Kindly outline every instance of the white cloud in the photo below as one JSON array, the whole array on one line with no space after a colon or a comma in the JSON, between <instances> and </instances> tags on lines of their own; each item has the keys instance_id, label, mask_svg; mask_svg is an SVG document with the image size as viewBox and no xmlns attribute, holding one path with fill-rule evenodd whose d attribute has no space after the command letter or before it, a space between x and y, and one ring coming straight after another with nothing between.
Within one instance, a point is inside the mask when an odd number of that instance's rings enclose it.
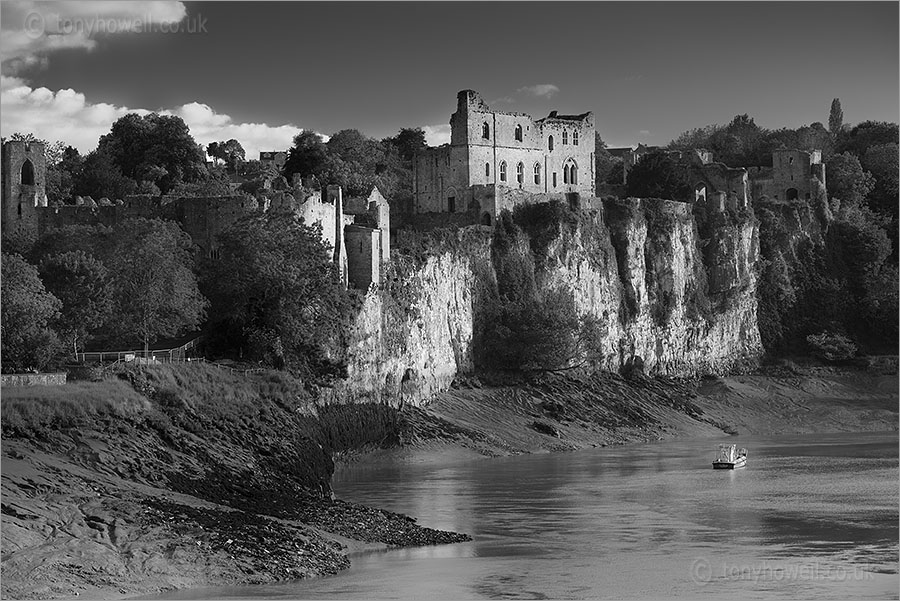
<instances>
[{"instance_id":1,"label":"white cloud","mask_svg":"<svg viewBox=\"0 0 900 601\"><path fill-rule=\"evenodd\" d=\"M149 114L150 110L88 102L84 94L71 89L53 91L43 87L34 88L18 74L25 68L45 65L51 52L64 49L92 50L96 44L92 37L98 33L129 33L133 35L183 21L188 14L183 2L161 1L140 1L118 2L96 1L37 2L30 0L0 3L2 22L0 41L3 75L0 79L0 134L7 136L15 132L29 133L51 142L61 140L85 153L96 148L100 136L109 132L114 121L128 113ZM236 123L229 115L218 113L207 104L194 102L157 112L179 116L184 119L196 141L204 145L214 141L237 139L244 148L248 159L257 158L260 150L286 150L291 146L293 137L302 130L294 125L271 126L264 123Z\"/></svg>"},{"instance_id":2,"label":"white cloud","mask_svg":"<svg viewBox=\"0 0 900 601\"><path fill-rule=\"evenodd\" d=\"M555 84L537 84L536 85L521 87L516 91L520 93L526 93L534 96L550 98L559 92L560 90Z\"/></svg>"},{"instance_id":3,"label":"white cloud","mask_svg":"<svg viewBox=\"0 0 900 601\"><path fill-rule=\"evenodd\" d=\"M649 137L651 133L649 130L640 130L639 133L642 137Z\"/></svg>"},{"instance_id":4,"label":"white cloud","mask_svg":"<svg viewBox=\"0 0 900 601\"><path fill-rule=\"evenodd\" d=\"M438 124L434 125L425 125L422 128L425 133L425 137L426 143L430 146L439 146L450 142L451 134L451 128L449 124Z\"/></svg>"},{"instance_id":5,"label":"white cloud","mask_svg":"<svg viewBox=\"0 0 900 601\"><path fill-rule=\"evenodd\" d=\"M141 1L119 2L93 1L70 1L38 2L29 0L0 3L2 14L2 35L0 39L3 74L14 75L26 68L45 64L47 54L56 50L81 48L90 51L95 47L94 35L101 33L132 33L152 30L159 27L181 22L187 15L186 6L181 2L163 1Z\"/></svg>"},{"instance_id":6,"label":"white cloud","mask_svg":"<svg viewBox=\"0 0 900 601\"><path fill-rule=\"evenodd\" d=\"M113 122L128 113L149 114L150 110L128 108L105 103L89 103L84 94L71 89L65 89L54 92L46 88L32 88L19 78L3 76L0 80L0 132L5 137L15 132L32 133L37 137L51 141L60 140L77 148L84 154L96 147L100 136L109 132ZM256 159L260 150L286 150L291 146L293 138L302 129L294 125L271 126L264 123L236 123L229 115L218 113L208 105L195 102L157 112L176 115L184 119L196 141L205 145L213 141L237 139L245 150L248 159Z\"/></svg>"}]
</instances>

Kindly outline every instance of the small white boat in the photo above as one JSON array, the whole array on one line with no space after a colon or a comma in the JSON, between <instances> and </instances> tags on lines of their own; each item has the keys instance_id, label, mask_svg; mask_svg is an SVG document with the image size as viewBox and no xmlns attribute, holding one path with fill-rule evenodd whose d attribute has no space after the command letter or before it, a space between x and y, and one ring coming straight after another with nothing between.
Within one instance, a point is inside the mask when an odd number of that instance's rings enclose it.
<instances>
[{"instance_id":1,"label":"small white boat","mask_svg":"<svg viewBox=\"0 0 900 601\"><path fill-rule=\"evenodd\" d=\"M716 457L712 464L714 469L735 469L745 467L747 459L747 451L744 447L739 449L733 444L719 444L718 451Z\"/></svg>"}]
</instances>

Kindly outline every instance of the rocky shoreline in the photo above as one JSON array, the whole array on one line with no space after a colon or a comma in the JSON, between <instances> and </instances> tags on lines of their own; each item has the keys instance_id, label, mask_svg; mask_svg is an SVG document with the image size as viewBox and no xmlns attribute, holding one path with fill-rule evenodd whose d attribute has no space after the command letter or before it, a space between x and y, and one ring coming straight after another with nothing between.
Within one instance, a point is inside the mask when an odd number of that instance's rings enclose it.
<instances>
[{"instance_id":1,"label":"rocky shoreline","mask_svg":"<svg viewBox=\"0 0 900 601\"><path fill-rule=\"evenodd\" d=\"M3 417L2 598L115 598L189 588L269 583L336 573L349 566L348 553L398 546L446 544L470 539L466 534L438 531L416 523L415 518L332 498L328 481L337 461L422 461L459 453L482 457L539 452L555 452L677 437L720 437L724 433L780 433L897 430L897 377L858 369L814 367L798 371L784 368L721 378L686 381L600 374L588 377L546 377L513 386L485 386L473 379L461 380L424 407L350 406L312 408L282 375L256 381L221 381L220 374L163 372L133 377L114 391L117 399L139 390L134 411L95 410L68 420L31 415L23 409L45 401L18 399L4 388ZM222 394L230 386L232 395L248 394L247 399L223 410ZM203 389L214 404L198 401Z\"/></svg>"}]
</instances>

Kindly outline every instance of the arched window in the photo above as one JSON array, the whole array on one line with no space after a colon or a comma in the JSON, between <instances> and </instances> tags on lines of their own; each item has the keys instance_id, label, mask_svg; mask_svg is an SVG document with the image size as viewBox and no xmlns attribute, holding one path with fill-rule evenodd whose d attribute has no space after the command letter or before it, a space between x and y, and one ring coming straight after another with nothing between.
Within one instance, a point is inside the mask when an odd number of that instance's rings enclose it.
<instances>
[{"instance_id":1,"label":"arched window","mask_svg":"<svg viewBox=\"0 0 900 601\"><path fill-rule=\"evenodd\" d=\"M34 169L33 165L30 160L26 159L22 166L21 171L21 185L35 185Z\"/></svg>"},{"instance_id":2,"label":"arched window","mask_svg":"<svg viewBox=\"0 0 900 601\"><path fill-rule=\"evenodd\" d=\"M482 134L483 139L490 139L490 127L488 123L484 121L483 125Z\"/></svg>"},{"instance_id":3,"label":"arched window","mask_svg":"<svg viewBox=\"0 0 900 601\"><path fill-rule=\"evenodd\" d=\"M563 172L564 176L563 180L565 184L576 185L578 181L577 169L577 165L574 160L570 158L565 163Z\"/></svg>"},{"instance_id":4,"label":"arched window","mask_svg":"<svg viewBox=\"0 0 900 601\"><path fill-rule=\"evenodd\" d=\"M579 136L577 131L574 131L573 134L573 145L578 145L579 143Z\"/></svg>"},{"instance_id":5,"label":"arched window","mask_svg":"<svg viewBox=\"0 0 900 601\"><path fill-rule=\"evenodd\" d=\"M567 130L563 130L562 135L562 144L567 146L568 142L568 132Z\"/></svg>"},{"instance_id":6,"label":"arched window","mask_svg":"<svg viewBox=\"0 0 900 601\"><path fill-rule=\"evenodd\" d=\"M524 182L524 165L521 161L516 165L517 183L521 186Z\"/></svg>"},{"instance_id":7,"label":"arched window","mask_svg":"<svg viewBox=\"0 0 900 601\"><path fill-rule=\"evenodd\" d=\"M515 140L518 141L522 141L523 139L523 133L522 126L518 124L517 123L515 130Z\"/></svg>"},{"instance_id":8,"label":"arched window","mask_svg":"<svg viewBox=\"0 0 900 601\"><path fill-rule=\"evenodd\" d=\"M500 163L499 170L499 176L500 181L505 182L507 181L507 166L505 161Z\"/></svg>"},{"instance_id":9,"label":"arched window","mask_svg":"<svg viewBox=\"0 0 900 601\"><path fill-rule=\"evenodd\" d=\"M797 200L799 196L798 190L795 188L788 188L785 193L785 200Z\"/></svg>"},{"instance_id":10,"label":"arched window","mask_svg":"<svg viewBox=\"0 0 900 601\"><path fill-rule=\"evenodd\" d=\"M539 163L535 163L534 168L534 182L536 185L540 185L541 181L541 167Z\"/></svg>"},{"instance_id":11,"label":"arched window","mask_svg":"<svg viewBox=\"0 0 900 601\"><path fill-rule=\"evenodd\" d=\"M707 192L705 183L700 182L695 185L695 202L701 203L705 202Z\"/></svg>"},{"instance_id":12,"label":"arched window","mask_svg":"<svg viewBox=\"0 0 900 601\"><path fill-rule=\"evenodd\" d=\"M551 135L548 140L548 149L551 153L552 152L554 148L554 137Z\"/></svg>"},{"instance_id":13,"label":"arched window","mask_svg":"<svg viewBox=\"0 0 900 601\"><path fill-rule=\"evenodd\" d=\"M485 164L485 177L488 178L490 177L490 165L487 161Z\"/></svg>"}]
</instances>

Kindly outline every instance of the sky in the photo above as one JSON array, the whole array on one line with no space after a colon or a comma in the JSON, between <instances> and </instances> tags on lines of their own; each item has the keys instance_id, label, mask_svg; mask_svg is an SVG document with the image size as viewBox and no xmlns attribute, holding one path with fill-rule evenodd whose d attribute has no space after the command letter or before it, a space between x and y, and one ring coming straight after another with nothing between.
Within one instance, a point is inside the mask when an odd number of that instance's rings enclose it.
<instances>
[{"instance_id":1,"label":"sky","mask_svg":"<svg viewBox=\"0 0 900 601\"><path fill-rule=\"evenodd\" d=\"M29 132L50 141L61 140L88 153L116 119L127 113L156 111L182 116L198 143L237 138L252 159L262 150L287 149L299 130L312 130L326 135L352 127L376 139L395 134L401 127L423 127L431 145L449 141L449 122L458 90L476 89L495 110L525 112L539 119L554 109L564 113L594 112L596 129L609 147L667 143L683 131L715 123L723 124L745 112L764 128L797 127L818 121L827 124L832 98L840 98L846 124L868 120L899 121L898 2L498 2L361 2L4 2L0 4L0 58L2 62L0 133Z\"/></svg>"}]
</instances>

